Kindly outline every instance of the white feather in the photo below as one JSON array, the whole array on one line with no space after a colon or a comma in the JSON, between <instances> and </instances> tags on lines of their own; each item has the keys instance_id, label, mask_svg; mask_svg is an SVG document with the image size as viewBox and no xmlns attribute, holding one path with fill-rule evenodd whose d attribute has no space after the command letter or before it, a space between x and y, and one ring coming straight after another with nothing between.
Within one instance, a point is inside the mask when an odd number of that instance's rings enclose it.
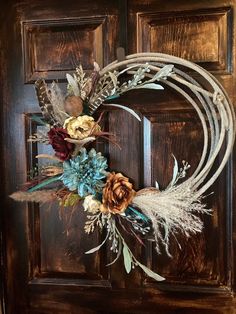
<instances>
[{"instance_id":1,"label":"white feather","mask_svg":"<svg viewBox=\"0 0 236 314\"><path fill-rule=\"evenodd\" d=\"M64 105L64 97L61 90L58 85L54 82L53 82L50 87L49 92L50 90L49 96L51 103L53 107L53 111L55 116L55 118L62 126L64 123L64 121L70 116L65 112Z\"/></svg>"},{"instance_id":2,"label":"white feather","mask_svg":"<svg viewBox=\"0 0 236 314\"><path fill-rule=\"evenodd\" d=\"M77 83L75 79L76 78L73 78L70 74L66 74L66 76L68 83L72 90L75 96L80 96L80 91Z\"/></svg>"},{"instance_id":3,"label":"white feather","mask_svg":"<svg viewBox=\"0 0 236 314\"><path fill-rule=\"evenodd\" d=\"M191 189L189 183L183 183L178 186L171 187L170 189L163 191L158 191L155 193L148 192L134 197L133 201L133 205L137 206L150 220L152 223L156 245L157 252L160 252L159 243L162 243L165 247L167 254L171 256L169 249L169 244L170 234L174 235L178 232L184 233L183 234L188 237L192 233L197 233L202 231L203 223L197 214L202 213L209 213L211 210L205 208L205 205L201 203L201 197L197 196L197 193ZM162 230L164 230L164 235L162 234Z\"/></svg>"},{"instance_id":4,"label":"white feather","mask_svg":"<svg viewBox=\"0 0 236 314\"><path fill-rule=\"evenodd\" d=\"M97 62L94 62L94 71L100 72L98 71L100 71L100 67Z\"/></svg>"}]
</instances>

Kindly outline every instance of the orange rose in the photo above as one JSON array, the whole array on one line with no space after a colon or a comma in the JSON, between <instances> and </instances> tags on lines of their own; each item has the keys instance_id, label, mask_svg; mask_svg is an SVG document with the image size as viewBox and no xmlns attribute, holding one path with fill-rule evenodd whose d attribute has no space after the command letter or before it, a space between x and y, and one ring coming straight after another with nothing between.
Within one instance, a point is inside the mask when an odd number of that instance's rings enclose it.
<instances>
[{"instance_id":1,"label":"orange rose","mask_svg":"<svg viewBox=\"0 0 236 314\"><path fill-rule=\"evenodd\" d=\"M132 187L132 183L130 183L128 178L123 176L121 173L117 173L113 172L108 175L106 184L103 190L102 205L101 203L100 209L102 212L121 213L125 211L125 210L132 201L133 198L135 194L135 192Z\"/></svg>"}]
</instances>

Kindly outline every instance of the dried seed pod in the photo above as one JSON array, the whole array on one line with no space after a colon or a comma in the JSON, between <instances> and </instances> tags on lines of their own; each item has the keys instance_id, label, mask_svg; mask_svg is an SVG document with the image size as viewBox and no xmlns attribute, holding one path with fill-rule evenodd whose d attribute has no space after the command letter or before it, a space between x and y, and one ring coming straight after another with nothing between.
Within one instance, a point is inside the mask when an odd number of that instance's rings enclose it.
<instances>
[{"instance_id":1,"label":"dried seed pod","mask_svg":"<svg viewBox=\"0 0 236 314\"><path fill-rule=\"evenodd\" d=\"M81 97L72 95L74 96L70 96L66 97L64 105L65 110L70 116L77 117L82 114L83 110L83 101Z\"/></svg>"}]
</instances>

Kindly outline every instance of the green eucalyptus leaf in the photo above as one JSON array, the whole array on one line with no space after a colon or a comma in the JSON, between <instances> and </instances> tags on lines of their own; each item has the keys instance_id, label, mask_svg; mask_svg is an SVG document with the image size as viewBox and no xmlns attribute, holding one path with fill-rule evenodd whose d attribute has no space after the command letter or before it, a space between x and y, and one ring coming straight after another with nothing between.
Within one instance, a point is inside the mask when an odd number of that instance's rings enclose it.
<instances>
[{"instance_id":1,"label":"green eucalyptus leaf","mask_svg":"<svg viewBox=\"0 0 236 314\"><path fill-rule=\"evenodd\" d=\"M137 262L140 268L142 268L143 271L150 277L156 280L157 281L164 281L165 279L165 278L152 271L152 270L147 267L139 262Z\"/></svg>"},{"instance_id":2,"label":"green eucalyptus leaf","mask_svg":"<svg viewBox=\"0 0 236 314\"><path fill-rule=\"evenodd\" d=\"M101 244L96 247L91 249L91 250L85 252L85 254L91 254L99 250L105 243L109 235L109 234L108 232L104 240Z\"/></svg>"},{"instance_id":3,"label":"green eucalyptus leaf","mask_svg":"<svg viewBox=\"0 0 236 314\"><path fill-rule=\"evenodd\" d=\"M122 244L119 244L118 252L116 258L110 263L105 266L110 266L114 264L119 258L121 254L122 248Z\"/></svg>"},{"instance_id":4,"label":"green eucalyptus leaf","mask_svg":"<svg viewBox=\"0 0 236 314\"><path fill-rule=\"evenodd\" d=\"M125 269L127 273L130 273L132 266L132 258L130 254L129 250L126 244L123 241L123 253L124 263Z\"/></svg>"},{"instance_id":5,"label":"green eucalyptus leaf","mask_svg":"<svg viewBox=\"0 0 236 314\"><path fill-rule=\"evenodd\" d=\"M46 180L44 180L44 181L29 189L28 192L32 192L42 188L46 186L47 185L60 180L61 178L61 176L57 176L50 178Z\"/></svg>"}]
</instances>

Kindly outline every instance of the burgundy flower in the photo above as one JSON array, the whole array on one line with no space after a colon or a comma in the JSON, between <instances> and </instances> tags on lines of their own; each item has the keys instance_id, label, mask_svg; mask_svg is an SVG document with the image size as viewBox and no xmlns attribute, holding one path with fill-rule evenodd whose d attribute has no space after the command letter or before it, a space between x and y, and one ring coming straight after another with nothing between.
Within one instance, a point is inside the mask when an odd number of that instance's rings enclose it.
<instances>
[{"instance_id":1,"label":"burgundy flower","mask_svg":"<svg viewBox=\"0 0 236 314\"><path fill-rule=\"evenodd\" d=\"M62 128L51 128L49 132L48 133L49 141L55 151L55 155L61 160L64 161L70 158L72 153L73 153L75 146L75 145L64 140L66 138L70 138L70 137L66 130Z\"/></svg>"}]
</instances>

